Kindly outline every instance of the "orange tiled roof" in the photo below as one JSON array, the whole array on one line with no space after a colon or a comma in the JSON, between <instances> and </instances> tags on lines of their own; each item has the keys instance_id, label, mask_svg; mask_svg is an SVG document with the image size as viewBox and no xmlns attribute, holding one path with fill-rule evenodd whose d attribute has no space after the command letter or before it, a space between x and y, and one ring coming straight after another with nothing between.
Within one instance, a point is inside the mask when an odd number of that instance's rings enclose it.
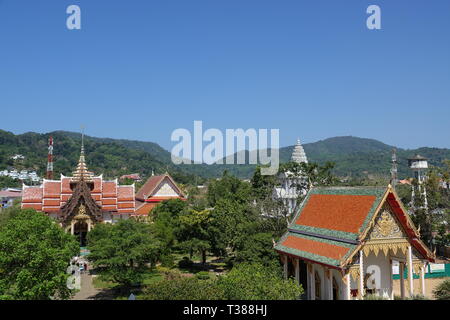
<instances>
[{"instance_id":1,"label":"orange tiled roof","mask_svg":"<svg viewBox=\"0 0 450 320\"><path fill-rule=\"evenodd\" d=\"M294 224L353 233L357 233L359 229L362 225L377 196L369 195L346 195L324 194L312 194Z\"/></svg>"},{"instance_id":2,"label":"orange tiled roof","mask_svg":"<svg viewBox=\"0 0 450 320\"><path fill-rule=\"evenodd\" d=\"M349 252L350 248L328 243L317 241L290 235L282 243L283 246L321 256L328 257L335 260L339 260L345 256Z\"/></svg>"}]
</instances>

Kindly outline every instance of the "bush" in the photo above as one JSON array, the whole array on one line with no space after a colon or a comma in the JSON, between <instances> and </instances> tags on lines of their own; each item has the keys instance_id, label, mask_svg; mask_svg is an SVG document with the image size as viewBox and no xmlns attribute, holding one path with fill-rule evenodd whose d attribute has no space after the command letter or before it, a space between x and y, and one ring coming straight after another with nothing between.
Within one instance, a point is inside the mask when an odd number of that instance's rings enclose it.
<instances>
[{"instance_id":1,"label":"bush","mask_svg":"<svg viewBox=\"0 0 450 320\"><path fill-rule=\"evenodd\" d=\"M439 284L433 292L435 299L440 300L450 300L450 279L448 279Z\"/></svg>"},{"instance_id":2,"label":"bush","mask_svg":"<svg viewBox=\"0 0 450 320\"><path fill-rule=\"evenodd\" d=\"M169 254L161 256L160 261L162 266L164 267L171 268L175 265L173 256Z\"/></svg>"},{"instance_id":3,"label":"bush","mask_svg":"<svg viewBox=\"0 0 450 320\"><path fill-rule=\"evenodd\" d=\"M171 280L181 278L181 272L177 270L173 270L169 268L160 266L158 268L157 266L157 271L162 275L165 280Z\"/></svg>"},{"instance_id":4,"label":"bush","mask_svg":"<svg viewBox=\"0 0 450 320\"><path fill-rule=\"evenodd\" d=\"M179 268L189 268L193 266L193 261L191 260L187 257L183 257L178 263Z\"/></svg>"},{"instance_id":5,"label":"bush","mask_svg":"<svg viewBox=\"0 0 450 320\"><path fill-rule=\"evenodd\" d=\"M217 286L213 280L199 280L196 278L177 278L170 280L163 280L149 285L144 292L143 299L150 300L187 300L185 299L194 300L220 300L224 299L224 294L220 287Z\"/></svg>"},{"instance_id":6,"label":"bush","mask_svg":"<svg viewBox=\"0 0 450 320\"><path fill-rule=\"evenodd\" d=\"M210 275L209 272L205 271L201 271L196 274L196 278L200 280L208 280L210 279Z\"/></svg>"},{"instance_id":7,"label":"bush","mask_svg":"<svg viewBox=\"0 0 450 320\"><path fill-rule=\"evenodd\" d=\"M388 300L384 298L384 297L373 294L369 294L364 296L364 300Z\"/></svg>"},{"instance_id":8,"label":"bush","mask_svg":"<svg viewBox=\"0 0 450 320\"><path fill-rule=\"evenodd\" d=\"M234 266L230 273L219 278L218 285L224 292L226 299L233 300L298 300L304 291L301 285L296 284L294 279L284 280L279 265L274 264L268 267L259 264L251 263L253 264L245 263Z\"/></svg>"},{"instance_id":9,"label":"bush","mask_svg":"<svg viewBox=\"0 0 450 320\"><path fill-rule=\"evenodd\" d=\"M414 295L409 299L412 300L428 300L424 295L420 294L416 294Z\"/></svg>"}]
</instances>

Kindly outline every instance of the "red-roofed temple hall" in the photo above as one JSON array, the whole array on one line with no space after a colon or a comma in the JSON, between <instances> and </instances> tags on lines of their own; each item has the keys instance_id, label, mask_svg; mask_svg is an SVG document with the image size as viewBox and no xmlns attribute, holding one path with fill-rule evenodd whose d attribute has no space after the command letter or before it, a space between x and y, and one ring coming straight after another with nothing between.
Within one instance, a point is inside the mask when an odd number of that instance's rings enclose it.
<instances>
[{"instance_id":1,"label":"red-roofed temple hall","mask_svg":"<svg viewBox=\"0 0 450 320\"><path fill-rule=\"evenodd\" d=\"M66 231L79 236L81 246L85 245L86 235L96 223L106 222L113 223L120 219L126 219L135 214L135 185L119 185L117 180L108 181L104 180L102 175L96 176L88 170L85 161L84 148L82 145L79 161L76 169L73 173L73 177L66 177L62 175L60 180L51 180L45 179L42 185L38 186L23 186L22 208L32 208L45 213L57 220Z\"/></svg>"}]
</instances>

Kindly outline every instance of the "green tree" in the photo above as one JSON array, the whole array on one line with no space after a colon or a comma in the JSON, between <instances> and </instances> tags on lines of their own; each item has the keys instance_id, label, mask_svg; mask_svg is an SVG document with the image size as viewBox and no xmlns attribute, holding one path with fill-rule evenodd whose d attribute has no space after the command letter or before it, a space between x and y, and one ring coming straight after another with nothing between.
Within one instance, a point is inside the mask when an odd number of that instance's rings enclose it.
<instances>
[{"instance_id":1,"label":"green tree","mask_svg":"<svg viewBox=\"0 0 450 320\"><path fill-rule=\"evenodd\" d=\"M420 227L422 238L427 245L428 245L434 250L435 244L433 240L432 232L437 231L448 221L448 208L450 208L450 195L447 190L443 189L440 184L442 175L437 167L429 167L424 184L427 194L427 208L425 208L425 199L422 193L419 189L418 181L413 178L412 185L415 193L414 202L412 208L413 213L412 218L415 224Z\"/></svg>"},{"instance_id":2,"label":"green tree","mask_svg":"<svg viewBox=\"0 0 450 320\"><path fill-rule=\"evenodd\" d=\"M147 264L154 266L161 254L162 249L161 242L156 238L151 225L129 219L127 220L122 220L115 224L97 224L94 228L88 235L88 247L90 251L89 260L94 263L94 267L98 267L103 278L116 282L125 288L141 283L144 278L144 274L148 269Z\"/></svg>"},{"instance_id":3,"label":"green tree","mask_svg":"<svg viewBox=\"0 0 450 320\"><path fill-rule=\"evenodd\" d=\"M71 258L79 253L79 247L73 236L68 234L46 215L32 210L28 209L15 213L4 223L0 227L0 299L40 300L55 299L68 299L72 293L66 285L69 274L66 273Z\"/></svg>"},{"instance_id":4,"label":"green tree","mask_svg":"<svg viewBox=\"0 0 450 320\"><path fill-rule=\"evenodd\" d=\"M303 292L301 285L296 284L293 279L283 280L279 264L275 264L269 267L254 263L243 263L235 266L228 274L221 277L218 281L218 285L224 292L226 299L231 300L298 300Z\"/></svg>"},{"instance_id":5,"label":"green tree","mask_svg":"<svg viewBox=\"0 0 450 320\"><path fill-rule=\"evenodd\" d=\"M273 235L270 233L258 233L254 234L250 234L244 235L241 239L237 248L236 261L238 263L257 263L261 264L265 266L269 266L278 261L278 256L273 248Z\"/></svg>"},{"instance_id":6,"label":"green tree","mask_svg":"<svg viewBox=\"0 0 450 320\"><path fill-rule=\"evenodd\" d=\"M211 219L211 211L207 209L200 211L190 209L186 212L185 212L179 216L179 221L180 225L177 231L177 237L183 244L190 254L191 259L193 252L197 251L201 253L202 259L202 263L206 264L206 254L210 247L210 234L208 231L208 226Z\"/></svg>"},{"instance_id":7,"label":"green tree","mask_svg":"<svg viewBox=\"0 0 450 320\"><path fill-rule=\"evenodd\" d=\"M20 180L16 179L12 179L11 177L7 176L0 176L0 189L7 188L16 188L21 187L22 183Z\"/></svg>"}]
</instances>

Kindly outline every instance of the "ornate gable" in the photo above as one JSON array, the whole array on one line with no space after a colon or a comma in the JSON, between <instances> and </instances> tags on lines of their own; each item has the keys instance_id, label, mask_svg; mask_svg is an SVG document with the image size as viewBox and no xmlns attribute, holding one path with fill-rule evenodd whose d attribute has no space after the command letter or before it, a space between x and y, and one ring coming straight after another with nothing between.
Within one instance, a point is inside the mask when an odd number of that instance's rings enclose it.
<instances>
[{"instance_id":1,"label":"ornate gable","mask_svg":"<svg viewBox=\"0 0 450 320\"><path fill-rule=\"evenodd\" d=\"M366 242L363 248L365 255L368 255L372 250L376 255L381 251L387 256L390 250L394 255L400 252L405 255L409 244L407 235L403 228L393 213L393 212L389 205L385 203L378 213L374 220L373 225L366 238Z\"/></svg>"},{"instance_id":2,"label":"ornate gable","mask_svg":"<svg viewBox=\"0 0 450 320\"><path fill-rule=\"evenodd\" d=\"M383 239L398 238L407 238L407 237L401 226L393 215L391 209L386 204L380 211L378 215L375 219L374 224L371 231L368 236L369 240Z\"/></svg>"},{"instance_id":3,"label":"ornate gable","mask_svg":"<svg viewBox=\"0 0 450 320\"><path fill-rule=\"evenodd\" d=\"M65 226L69 224L78 214L87 215L91 217L94 222L102 222L102 212L101 208L95 201L92 197L90 187L86 181L82 180L76 183L72 197L68 201L60 210L59 219Z\"/></svg>"},{"instance_id":4,"label":"ornate gable","mask_svg":"<svg viewBox=\"0 0 450 320\"><path fill-rule=\"evenodd\" d=\"M153 197L176 197L180 196L176 189L172 184L169 179L164 179L157 190L153 195Z\"/></svg>"}]
</instances>

